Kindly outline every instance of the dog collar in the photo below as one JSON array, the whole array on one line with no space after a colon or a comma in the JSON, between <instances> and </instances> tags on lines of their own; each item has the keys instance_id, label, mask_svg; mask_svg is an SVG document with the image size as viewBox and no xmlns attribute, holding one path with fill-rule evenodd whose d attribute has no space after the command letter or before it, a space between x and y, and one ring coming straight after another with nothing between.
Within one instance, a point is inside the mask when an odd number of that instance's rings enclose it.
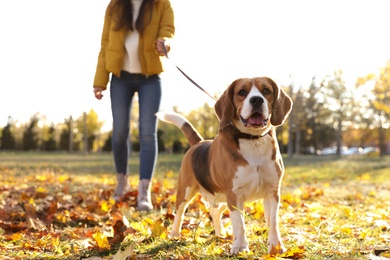
<instances>
[{"instance_id":1,"label":"dog collar","mask_svg":"<svg viewBox=\"0 0 390 260\"><path fill-rule=\"evenodd\" d=\"M234 137L236 140L241 138L244 139L258 139L264 136L258 135L253 135L241 132L235 132L237 133L233 133ZM266 135L265 133L264 137Z\"/></svg>"},{"instance_id":2,"label":"dog collar","mask_svg":"<svg viewBox=\"0 0 390 260\"><path fill-rule=\"evenodd\" d=\"M241 132L237 127L236 128L232 122L225 126L226 127L230 126L232 133L233 136L236 141L241 138L242 139L246 139L253 140L261 138L265 136L269 133L269 131L263 135L252 135L247 133Z\"/></svg>"}]
</instances>

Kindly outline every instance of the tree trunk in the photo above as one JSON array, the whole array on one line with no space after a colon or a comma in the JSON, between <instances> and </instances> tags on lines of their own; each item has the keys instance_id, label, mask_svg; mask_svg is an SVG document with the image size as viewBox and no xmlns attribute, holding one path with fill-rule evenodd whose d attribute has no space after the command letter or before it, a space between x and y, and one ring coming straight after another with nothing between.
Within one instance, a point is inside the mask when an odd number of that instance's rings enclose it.
<instances>
[{"instance_id":1,"label":"tree trunk","mask_svg":"<svg viewBox=\"0 0 390 260\"><path fill-rule=\"evenodd\" d=\"M70 116L69 121L69 139L68 150L71 154L73 151L73 120L72 116Z\"/></svg>"},{"instance_id":2,"label":"tree trunk","mask_svg":"<svg viewBox=\"0 0 390 260\"><path fill-rule=\"evenodd\" d=\"M84 153L87 154L89 149L88 148L88 130L87 119L87 115L85 111L83 114L84 133L84 139L83 137L84 143Z\"/></svg>"},{"instance_id":3,"label":"tree trunk","mask_svg":"<svg viewBox=\"0 0 390 260\"><path fill-rule=\"evenodd\" d=\"M338 119L338 127L336 136L337 148L337 155L340 156L341 156L342 152L341 150L342 140L342 125L341 112L340 113Z\"/></svg>"},{"instance_id":4,"label":"tree trunk","mask_svg":"<svg viewBox=\"0 0 390 260\"><path fill-rule=\"evenodd\" d=\"M385 136L385 132L382 126L382 123L378 129L379 135L378 134L379 138L379 143L380 155L381 157L385 155L386 153L386 147Z\"/></svg>"},{"instance_id":5,"label":"tree trunk","mask_svg":"<svg viewBox=\"0 0 390 260\"><path fill-rule=\"evenodd\" d=\"M301 132L299 128L300 127L297 127L295 141L295 153L296 155L300 154L300 150L301 136Z\"/></svg>"},{"instance_id":6,"label":"tree trunk","mask_svg":"<svg viewBox=\"0 0 390 260\"><path fill-rule=\"evenodd\" d=\"M292 119L293 121L292 116L290 116L289 121L288 139L288 149L287 147L288 153L288 158L292 158L293 154L293 134Z\"/></svg>"}]
</instances>

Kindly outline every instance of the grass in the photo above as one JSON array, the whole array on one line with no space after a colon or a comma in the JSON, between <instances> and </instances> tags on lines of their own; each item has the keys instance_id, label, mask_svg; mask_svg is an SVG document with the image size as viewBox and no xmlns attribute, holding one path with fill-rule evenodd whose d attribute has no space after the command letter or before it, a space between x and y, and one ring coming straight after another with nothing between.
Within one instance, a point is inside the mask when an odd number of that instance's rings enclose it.
<instances>
[{"instance_id":1,"label":"grass","mask_svg":"<svg viewBox=\"0 0 390 260\"><path fill-rule=\"evenodd\" d=\"M129 255L134 259L276 259L267 254L267 233L261 201L247 204L245 210L245 219L251 252L233 257L228 254L231 241L231 224L227 212L223 220L228 234L223 237L213 237L213 228L205 206L199 198L189 207L184 224L183 239L170 241L166 236L172 221L171 209L174 205L176 181L182 155L160 154L156 169L153 191L153 199L158 210L148 213L139 213L133 209L136 194L131 193L124 204L116 205L110 200L115 184L113 172L114 166L111 154L22 153L0 153L0 254L15 259L82 259L94 256L98 259L112 259L121 253ZM390 231L390 157L353 157L300 156L284 160L286 169L282 187L281 207L279 213L280 227L283 240L290 253L290 258L301 259L370 259L374 257L389 257ZM125 216L129 223L122 243L107 246L103 243L112 232L116 212ZM138 180L138 155L134 153L129 162L131 174L130 182L135 188ZM54 210L49 206L53 200L58 205Z\"/></svg>"}]
</instances>

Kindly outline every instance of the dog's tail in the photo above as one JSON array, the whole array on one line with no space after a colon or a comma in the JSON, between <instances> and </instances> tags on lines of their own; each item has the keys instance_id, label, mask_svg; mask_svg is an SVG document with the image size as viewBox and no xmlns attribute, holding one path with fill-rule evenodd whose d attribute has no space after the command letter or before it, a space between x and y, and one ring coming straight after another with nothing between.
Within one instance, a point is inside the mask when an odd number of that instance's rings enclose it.
<instances>
[{"instance_id":1,"label":"dog's tail","mask_svg":"<svg viewBox=\"0 0 390 260\"><path fill-rule=\"evenodd\" d=\"M173 124L180 128L187 138L190 145L191 146L192 146L204 140L202 136L200 134L188 120L183 116L177 113L173 112L160 112L156 113L156 115L159 119L165 122Z\"/></svg>"}]
</instances>

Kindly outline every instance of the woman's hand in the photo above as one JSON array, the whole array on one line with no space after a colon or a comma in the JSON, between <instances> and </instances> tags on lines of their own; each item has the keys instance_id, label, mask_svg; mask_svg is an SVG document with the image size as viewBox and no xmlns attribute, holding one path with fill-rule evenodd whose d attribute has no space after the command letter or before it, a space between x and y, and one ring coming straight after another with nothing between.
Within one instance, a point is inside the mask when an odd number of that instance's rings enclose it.
<instances>
[{"instance_id":1,"label":"woman's hand","mask_svg":"<svg viewBox=\"0 0 390 260\"><path fill-rule=\"evenodd\" d=\"M102 93L105 89L104 89L100 87L94 87L94 94L96 99L101 100L103 96Z\"/></svg>"},{"instance_id":2,"label":"woman's hand","mask_svg":"<svg viewBox=\"0 0 390 260\"><path fill-rule=\"evenodd\" d=\"M159 54L165 56L166 54L164 50L164 46L167 53L168 51L169 53L169 46L166 41L165 39L157 39L156 44L156 49Z\"/></svg>"}]
</instances>

